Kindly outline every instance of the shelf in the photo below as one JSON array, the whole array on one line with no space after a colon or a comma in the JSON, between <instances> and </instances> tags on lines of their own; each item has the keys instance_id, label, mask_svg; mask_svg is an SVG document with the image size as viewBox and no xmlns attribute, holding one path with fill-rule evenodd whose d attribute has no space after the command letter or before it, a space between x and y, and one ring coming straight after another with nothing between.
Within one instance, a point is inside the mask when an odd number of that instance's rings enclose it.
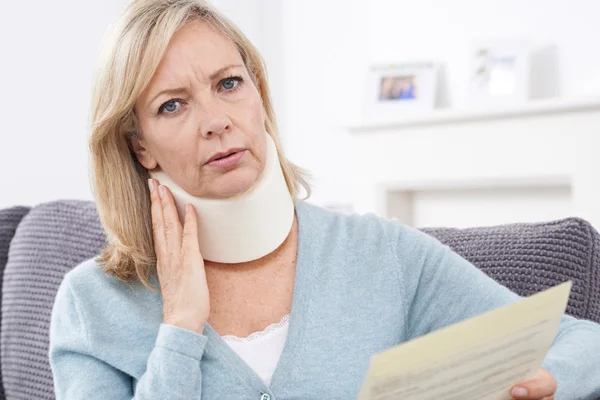
<instances>
[{"instance_id":1,"label":"shelf","mask_svg":"<svg viewBox=\"0 0 600 400\"><path fill-rule=\"evenodd\" d=\"M411 127L421 127L434 125L462 123L474 121L491 120L547 115L552 115L577 112L594 111L600 111L600 98L588 98L567 100L561 99L537 100L524 105L509 107L466 110L440 109L426 113L395 120L379 120L353 124L347 127L350 133L364 133L379 130L396 130Z\"/></svg>"},{"instance_id":2,"label":"shelf","mask_svg":"<svg viewBox=\"0 0 600 400\"><path fill-rule=\"evenodd\" d=\"M432 179L410 180L401 180L387 183L381 183L377 185L379 189L388 192L404 191L411 192L450 190L487 189L516 188L545 188L571 186L571 176L564 175L527 176L462 179L444 179L436 180Z\"/></svg>"}]
</instances>

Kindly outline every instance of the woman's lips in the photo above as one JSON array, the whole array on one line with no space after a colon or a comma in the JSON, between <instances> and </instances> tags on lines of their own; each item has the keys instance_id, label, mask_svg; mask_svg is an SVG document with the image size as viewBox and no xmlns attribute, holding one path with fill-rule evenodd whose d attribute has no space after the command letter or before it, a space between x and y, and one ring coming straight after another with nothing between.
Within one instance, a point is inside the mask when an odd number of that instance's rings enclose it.
<instances>
[{"instance_id":1,"label":"woman's lips","mask_svg":"<svg viewBox=\"0 0 600 400\"><path fill-rule=\"evenodd\" d=\"M205 165L216 167L223 168L229 168L237 165L245 154L247 150L242 150L233 153L227 156L209 162Z\"/></svg>"}]
</instances>

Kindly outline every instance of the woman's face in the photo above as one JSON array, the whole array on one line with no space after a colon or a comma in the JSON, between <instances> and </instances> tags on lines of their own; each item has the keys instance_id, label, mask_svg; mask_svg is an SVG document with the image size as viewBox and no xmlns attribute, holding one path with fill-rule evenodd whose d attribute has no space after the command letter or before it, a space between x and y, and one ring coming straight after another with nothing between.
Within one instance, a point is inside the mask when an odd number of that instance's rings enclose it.
<instances>
[{"instance_id":1,"label":"woman's face","mask_svg":"<svg viewBox=\"0 0 600 400\"><path fill-rule=\"evenodd\" d=\"M143 166L150 170L159 167L187 192L197 197L224 198L242 193L252 186L264 168L266 149L265 115L261 97L249 74L234 43L203 22L191 22L174 35L162 60L152 80L135 105L141 136L133 145L138 159Z\"/></svg>"}]
</instances>

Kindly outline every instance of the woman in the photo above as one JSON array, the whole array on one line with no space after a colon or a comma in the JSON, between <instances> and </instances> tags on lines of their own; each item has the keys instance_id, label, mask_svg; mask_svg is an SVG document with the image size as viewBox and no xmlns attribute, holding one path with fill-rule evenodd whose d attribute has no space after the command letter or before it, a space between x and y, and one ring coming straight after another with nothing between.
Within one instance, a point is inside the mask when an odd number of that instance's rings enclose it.
<instances>
[{"instance_id":1,"label":"woman","mask_svg":"<svg viewBox=\"0 0 600 400\"><path fill-rule=\"evenodd\" d=\"M371 216L342 216L297 200L300 187L306 185L299 170L287 160L281 150L261 60L256 50L232 24L201 0L137 0L131 4L106 40L94 93L91 149L97 205L109 241L100 258L83 263L67 274L59 290L52 316L50 358L58 399L356 399L372 354L437 329L514 301L519 298L435 240L409 228ZM537 377L512 388L515 399L586 398L600 395L600 357L598 353L600 326L565 316L557 339ZM254 213L241 213L236 227L239 198L256 210L292 207L289 221L283 217L251 222ZM249 257L241 248L248 243L264 244L263 236L282 226L287 227L275 248L261 248L260 257ZM229 233L209 235L233 220ZM221 218L208 227L203 223L218 214ZM257 235L236 235L249 227ZM276 194L283 181L285 195Z\"/></svg>"}]
</instances>

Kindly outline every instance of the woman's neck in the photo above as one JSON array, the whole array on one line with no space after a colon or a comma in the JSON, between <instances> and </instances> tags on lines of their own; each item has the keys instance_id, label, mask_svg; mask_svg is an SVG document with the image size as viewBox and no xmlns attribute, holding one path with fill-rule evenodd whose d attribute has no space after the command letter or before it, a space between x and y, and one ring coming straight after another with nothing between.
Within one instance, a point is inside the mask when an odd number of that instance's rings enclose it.
<instances>
[{"instance_id":1,"label":"woman's neck","mask_svg":"<svg viewBox=\"0 0 600 400\"><path fill-rule=\"evenodd\" d=\"M208 322L220 334L232 334L243 338L253 332L261 330L269 324L280 321L283 316L290 313L295 278L298 241L297 221L295 217L290 232L282 245L273 252L262 258L251 262L235 264L226 264L210 262L206 262L205 268L208 287L210 295L211 309Z\"/></svg>"},{"instance_id":2,"label":"woman's neck","mask_svg":"<svg viewBox=\"0 0 600 400\"><path fill-rule=\"evenodd\" d=\"M251 274L263 272L273 267L289 265L290 261L295 264L297 254L298 234L298 229L297 218L295 215L292 227L285 241L274 251L259 259L249 262L230 264L205 261L205 269L209 285L212 278L222 277L247 273Z\"/></svg>"}]
</instances>

